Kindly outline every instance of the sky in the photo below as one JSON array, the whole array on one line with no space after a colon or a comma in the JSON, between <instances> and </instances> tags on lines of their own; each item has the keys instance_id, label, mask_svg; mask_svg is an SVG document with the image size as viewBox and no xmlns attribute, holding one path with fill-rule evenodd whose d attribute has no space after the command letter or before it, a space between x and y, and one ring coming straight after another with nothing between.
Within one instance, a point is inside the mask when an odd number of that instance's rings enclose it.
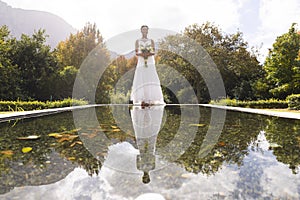
<instances>
[{"instance_id":1,"label":"sky","mask_svg":"<svg viewBox=\"0 0 300 200\"><path fill-rule=\"evenodd\" d=\"M95 23L103 36L106 40L114 36L127 31L138 29L141 25L146 24L150 27L165 29L180 32L186 27L195 23L200 25L208 21L213 23L227 34L232 34L238 31L243 32L243 38L248 42L250 47L259 47L263 59L266 55L269 47L270 49L275 41L276 37L286 33L293 22L298 23L298 29L300 26L300 0L194 0L153 0L149 1L135 0L124 1L124 0L59 0L2 0L15 8L19 8L44 11L50 12L59 16L78 30L82 29L87 22Z\"/></svg>"}]
</instances>

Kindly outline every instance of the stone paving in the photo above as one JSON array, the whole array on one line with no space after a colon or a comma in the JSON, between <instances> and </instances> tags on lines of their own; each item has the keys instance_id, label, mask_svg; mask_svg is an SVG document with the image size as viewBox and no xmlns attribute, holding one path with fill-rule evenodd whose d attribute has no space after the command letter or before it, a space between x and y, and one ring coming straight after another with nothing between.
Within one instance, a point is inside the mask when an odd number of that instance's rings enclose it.
<instances>
[{"instance_id":1,"label":"stone paving","mask_svg":"<svg viewBox=\"0 0 300 200\"><path fill-rule=\"evenodd\" d=\"M245 108L240 107L224 106L208 104L199 104L206 107L208 107L217 108L229 110L236 111L251 113L260 114L266 115L279 117L286 118L296 119L300 119L300 112L298 113L290 112L278 111L261 109Z\"/></svg>"},{"instance_id":2,"label":"stone paving","mask_svg":"<svg viewBox=\"0 0 300 200\"><path fill-rule=\"evenodd\" d=\"M100 106L98 105L86 105L82 106L78 106L59 108L47 109L41 110L27 111L19 112L15 112L0 114L0 122L5 121L16 119L25 118L37 117L52 114L78 109L82 109L91 107ZM229 110L243 112L260 114L279 117L295 119L300 119L300 112L298 113L288 112L269 110L260 109L246 108L238 107L224 106L208 104L198 104L202 106L216 108Z\"/></svg>"},{"instance_id":3,"label":"stone paving","mask_svg":"<svg viewBox=\"0 0 300 200\"><path fill-rule=\"evenodd\" d=\"M29 111L13 112L8 113L0 114L0 122L7 121L15 119L27 118L36 117L53 114L62 112L69 111L77 109L82 109L97 106L95 105L85 105L83 106L75 106L59 108L48 109L38 110Z\"/></svg>"}]
</instances>

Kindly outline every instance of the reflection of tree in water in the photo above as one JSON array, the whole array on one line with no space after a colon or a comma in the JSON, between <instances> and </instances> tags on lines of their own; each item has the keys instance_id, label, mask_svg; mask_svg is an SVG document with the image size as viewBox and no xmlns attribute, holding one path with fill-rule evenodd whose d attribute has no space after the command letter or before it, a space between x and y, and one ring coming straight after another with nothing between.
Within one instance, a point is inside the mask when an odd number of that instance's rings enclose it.
<instances>
[{"instance_id":1,"label":"reflection of tree in water","mask_svg":"<svg viewBox=\"0 0 300 200\"><path fill-rule=\"evenodd\" d=\"M294 120L274 117L267 120L267 124L265 129L266 133L266 137L270 143L276 144L276 146L274 145L270 147L273 151L273 153L276 157L278 161L288 165L294 174L298 173L298 169L297 169L300 165L300 120Z\"/></svg>"},{"instance_id":2,"label":"reflection of tree in water","mask_svg":"<svg viewBox=\"0 0 300 200\"><path fill-rule=\"evenodd\" d=\"M262 128L264 123L264 118L258 115L253 115L236 112L227 112L226 120L221 134L217 144L214 144L212 151L208 155L203 158L198 158L198 153L206 133L207 133L208 127L210 120L210 109L205 109L201 109L201 115L206 117L201 117L199 124L203 126L198 127L198 131L193 143L183 155L177 161L185 166L186 170L192 172L196 173L213 174L217 172L224 163L242 165L245 156L248 152L248 147L251 142L255 140L257 135Z\"/></svg>"},{"instance_id":3,"label":"reflection of tree in water","mask_svg":"<svg viewBox=\"0 0 300 200\"><path fill-rule=\"evenodd\" d=\"M121 111L117 111L118 117L117 116L118 121L115 120L116 116L113 115L113 108L108 106L102 106L102 107L96 110L97 117L100 125L101 126L97 129L103 131L106 137L113 143L123 142L126 141L130 143L135 146L135 137L131 121L129 114L129 108L126 106L120 106L115 109L122 109ZM120 128L119 125L123 125Z\"/></svg>"},{"instance_id":4,"label":"reflection of tree in water","mask_svg":"<svg viewBox=\"0 0 300 200\"><path fill-rule=\"evenodd\" d=\"M161 129L157 137L156 145L156 149L165 147L169 142L173 140L174 137L177 133L180 123L181 118L180 114L180 107L174 106L170 107L165 107L166 115L167 116L165 120L167 120L161 125Z\"/></svg>"},{"instance_id":5,"label":"reflection of tree in water","mask_svg":"<svg viewBox=\"0 0 300 200\"><path fill-rule=\"evenodd\" d=\"M207 108L200 108L201 117L199 123L198 131L194 139L194 141L181 157L176 162L182 164L186 170L195 173L213 174L217 172L224 163L231 164L243 165L243 160L248 153L249 144L256 140L258 133L262 130L266 130L268 142L276 143L284 148L274 148L274 153L277 157L278 161L285 163L290 164L291 169L296 168L300 162L299 137L299 123L296 119L292 125L290 120L279 118L274 118L261 115L257 115L237 112L228 112L225 123L217 144L215 144L211 152L202 159L197 156L204 138L207 132L210 121L211 113L211 109ZM111 113L111 108L107 107L103 107L98 112L98 118L102 125L103 130L111 130L105 132L106 136L115 143L126 141L137 148L135 139L131 123L122 123L128 126L119 131L112 131L111 126L117 125ZM181 118L180 113L180 107L173 106L165 108L167 118L163 124L157 138L156 147L157 149L165 147L169 142L173 140L178 130ZM119 117L121 120L123 117Z\"/></svg>"},{"instance_id":6,"label":"reflection of tree in water","mask_svg":"<svg viewBox=\"0 0 300 200\"><path fill-rule=\"evenodd\" d=\"M101 166L101 163L93 157L87 149L82 144L81 146L79 136L72 140L67 139L63 141L49 136L48 134L53 133L64 135L77 135L73 121L72 113L66 112L58 115L46 116L38 118L27 119L0 123L0 130L1 134L0 141L0 194L5 193L13 188L18 186L47 184L59 181L67 176L76 166L80 166L86 170L90 175L98 172ZM38 135L41 137L36 140L18 140L17 137L25 137L31 135ZM22 147L32 147L32 151L28 153L22 153Z\"/></svg>"},{"instance_id":7,"label":"reflection of tree in water","mask_svg":"<svg viewBox=\"0 0 300 200\"><path fill-rule=\"evenodd\" d=\"M58 143L55 147L55 151L60 153L60 155L71 161L73 163L75 163L87 171L87 173L91 176L94 174L98 174L101 167L102 166L100 161L93 157L90 153L84 146L79 143L79 145L76 144L76 142L80 142L80 139L76 139L71 141L66 141L62 143Z\"/></svg>"}]
</instances>

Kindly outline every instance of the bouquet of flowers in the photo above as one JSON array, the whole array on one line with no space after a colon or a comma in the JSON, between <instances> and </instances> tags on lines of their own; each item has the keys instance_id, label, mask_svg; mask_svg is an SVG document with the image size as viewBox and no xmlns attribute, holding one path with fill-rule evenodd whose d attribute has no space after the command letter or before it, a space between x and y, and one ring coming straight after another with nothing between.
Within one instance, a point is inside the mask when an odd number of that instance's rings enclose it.
<instances>
[{"instance_id":1,"label":"bouquet of flowers","mask_svg":"<svg viewBox=\"0 0 300 200\"><path fill-rule=\"evenodd\" d=\"M147 67L147 61L149 54L153 52L152 46L148 44L148 45L143 46L142 44L140 48L140 49L143 55L145 63L145 67Z\"/></svg>"}]
</instances>

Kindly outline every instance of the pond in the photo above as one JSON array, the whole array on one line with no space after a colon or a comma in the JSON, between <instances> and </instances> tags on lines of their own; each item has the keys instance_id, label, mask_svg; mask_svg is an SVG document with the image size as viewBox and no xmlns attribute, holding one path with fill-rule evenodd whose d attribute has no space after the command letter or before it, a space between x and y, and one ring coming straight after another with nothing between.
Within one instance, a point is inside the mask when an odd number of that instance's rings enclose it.
<instances>
[{"instance_id":1,"label":"pond","mask_svg":"<svg viewBox=\"0 0 300 200\"><path fill-rule=\"evenodd\" d=\"M194 105L175 105L143 107L123 105L103 105L97 107L72 111L35 118L8 121L0 123L0 199L135 199L139 199L146 194L159 195L166 199L300 199L300 193L300 121L296 120L210 108Z\"/></svg>"}]
</instances>

